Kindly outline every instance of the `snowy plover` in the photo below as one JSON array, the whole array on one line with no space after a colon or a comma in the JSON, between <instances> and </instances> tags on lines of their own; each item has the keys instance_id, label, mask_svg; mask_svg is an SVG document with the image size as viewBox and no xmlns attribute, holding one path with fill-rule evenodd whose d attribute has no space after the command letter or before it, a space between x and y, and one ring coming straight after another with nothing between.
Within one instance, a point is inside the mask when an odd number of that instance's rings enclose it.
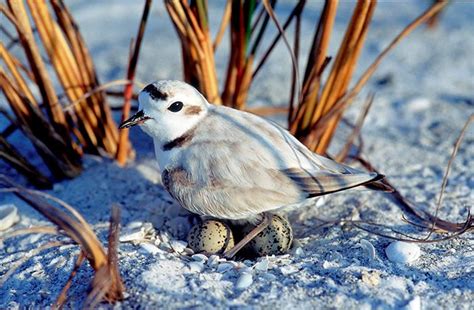
<instances>
[{"instance_id":1,"label":"snowy plover","mask_svg":"<svg viewBox=\"0 0 474 310\"><path fill-rule=\"evenodd\" d=\"M235 221L261 222L251 234L235 246L227 255L231 257L244 245L267 226L271 218L271 214L280 211L289 205L301 202L307 199L375 182L381 179L382 175L360 171L315 154L309 150L287 131L276 124L253 114L222 106L211 105L194 87L179 81L159 81L148 85L139 94L139 112L121 124L119 128L126 128L139 124L144 131L153 138L156 155L162 174L163 184L170 194L186 209L202 216Z\"/></svg>"}]
</instances>

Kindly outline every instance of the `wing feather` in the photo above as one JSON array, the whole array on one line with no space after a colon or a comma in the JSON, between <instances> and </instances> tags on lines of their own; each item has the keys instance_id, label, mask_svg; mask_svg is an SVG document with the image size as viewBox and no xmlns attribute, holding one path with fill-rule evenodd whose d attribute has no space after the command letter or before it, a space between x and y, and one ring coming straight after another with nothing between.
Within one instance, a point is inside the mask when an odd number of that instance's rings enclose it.
<instances>
[{"instance_id":1,"label":"wing feather","mask_svg":"<svg viewBox=\"0 0 474 310\"><path fill-rule=\"evenodd\" d=\"M290 178L303 192L307 193L309 197L319 196L340 191L358 186L375 181L384 177L376 173L361 173L353 174L349 173L345 174L332 173L324 171L309 171L297 168L283 170L282 172Z\"/></svg>"}]
</instances>

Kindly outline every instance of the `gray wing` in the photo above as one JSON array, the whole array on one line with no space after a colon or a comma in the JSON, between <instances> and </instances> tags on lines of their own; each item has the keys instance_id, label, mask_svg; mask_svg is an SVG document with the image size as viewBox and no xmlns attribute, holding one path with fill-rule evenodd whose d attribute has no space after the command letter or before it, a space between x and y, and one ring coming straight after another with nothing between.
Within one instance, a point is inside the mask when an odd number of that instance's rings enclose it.
<instances>
[{"instance_id":1,"label":"gray wing","mask_svg":"<svg viewBox=\"0 0 474 310\"><path fill-rule=\"evenodd\" d=\"M375 173L369 174L365 173L351 174L353 173L342 174L327 172L321 172L307 171L296 168L281 171L286 175L298 186L301 191L307 194L307 198L329 194L374 182L383 178L383 176Z\"/></svg>"},{"instance_id":2,"label":"gray wing","mask_svg":"<svg viewBox=\"0 0 474 310\"><path fill-rule=\"evenodd\" d=\"M242 219L267 211L278 209L287 205L299 202L307 198L331 193L364 184L378 178L378 174L368 174L336 163L326 158L314 155L286 131L278 126L251 114L220 107L213 109L204 122L196 129L194 137L176 161L181 165L163 171L163 181L171 195L190 211L198 214L230 219Z\"/></svg>"}]
</instances>

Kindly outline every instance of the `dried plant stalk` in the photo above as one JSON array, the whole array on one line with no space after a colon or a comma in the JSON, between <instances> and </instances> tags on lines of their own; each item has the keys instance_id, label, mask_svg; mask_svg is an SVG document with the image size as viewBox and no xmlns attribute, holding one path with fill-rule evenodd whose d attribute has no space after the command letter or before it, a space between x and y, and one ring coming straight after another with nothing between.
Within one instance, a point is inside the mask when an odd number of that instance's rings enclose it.
<instances>
[{"instance_id":1,"label":"dried plant stalk","mask_svg":"<svg viewBox=\"0 0 474 310\"><path fill-rule=\"evenodd\" d=\"M86 301L87 308L94 308L100 301L105 300L112 302L123 299L124 297L123 293L125 288L121 279L118 266L118 253L117 253L119 241L120 210L117 206L113 206L110 219L109 236L107 263L98 270L97 269L92 284L93 288Z\"/></svg>"},{"instance_id":2,"label":"dried plant stalk","mask_svg":"<svg viewBox=\"0 0 474 310\"><path fill-rule=\"evenodd\" d=\"M185 64L184 69L184 76L185 80L198 88L210 102L217 104L221 104L221 99L218 90L218 83L215 65L213 45L208 25L207 4L207 0L198 0L192 1L190 5L186 1L172 0L165 1L166 7L181 41L183 62Z\"/></svg>"},{"instance_id":3,"label":"dried plant stalk","mask_svg":"<svg viewBox=\"0 0 474 310\"><path fill-rule=\"evenodd\" d=\"M471 114L466 122L457 138L455 143L443 177L442 183L438 199L436 203L436 209L434 214L422 210L408 200L386 179L382 180L383 183L395 190L389 194L398 204L406 214L414 217L416 222L409 221L404 217L406 222L420 228L429 230L429 234L424 238L417 238L403 239L403 241L430 242L437 242L447 240L461 235L474 230L474 216L470 214L469 210L464 222L457 223L444 220L438 217L439 210L442 204L444 192L445 192L452 164L455 158L470 124L474 122L474 114ZM371 164L359 156L353 158L360 162L368 171L379 172ZM450 233L449 236L439 239L429 239L434 232L443 233ZM402 239L384 234L356 225L357 227L385 237L400 240Z\"/></svg>"},{"instance_id":4,"label":"dried plant stalk","mask_svg":"<svg viewBox=\"0 0 474 310\"><path fill-rule=\"evenodd\" d=\"M453 149L444 174L440 191L436 205L436 209L434 214L423 210L405 198L386 178L381 181L393 190L390 194L391 198L395 201L405 214L401 217L403 221L420 229L430 231L426 237L422 237L410 235L386 225L369 221L358 221L343 219L334 220L326 221L328 220L317 219L324 223L317 228L339 224L349 225L379 236L390 239L407 242L422 243L433 243L445 241L455 238L467 233L474 231L474 217L468 208L466 218L464 222L452 222L438 218L439 209L441 208L444 194L447 186L451 167L464 138L469 126L474 120L474 115L471 114L458 136L454 144ZM360 162L364 167L370 171L378 173L377 169L359 155L350 157ZM443 234L443 237L432 237L434 233ZM411 217L410 221L407 216Z\"/></svg>"},{"instance_id":5,"label":"dried plant stalk","mask_svg":"<svg viewBox=\"0 0 474 310\"><path fill-rule=\"evenodd\" d=\"M308 65L313 66L306 70L307 83L311 84L312 90L303 99L301 106L306 106L306 111L302 114L303 118L298 129L294 134L313 150L319 153L324 153L333 134L334 129L341 115L337 115L328 126L324 134L316 139L309 140L305 139L309 130L313 124L319 120L321 116L328 112L337 100L346 92L354 70L367 33L371 18L375 8L376 1L359 1L354 10L351 21L348 26L343 40L339 49L330 73L319 95L320 76L311 73L311 69L314 72L319 72L326 56L322 53L318 53L315 62L308 62ZM327 47L329 36L326 32L330 32L334 21L335 9L334 5L330 0L325 8L322 20L314 39L316 50L325 51ZM315 78L309 79L310 75Z\"/></svg>"},{"instance_id":6,"label":"dried plant stalk","mask_svg":"<svg viewBox=\"0 0 474 310\"><path fill-rule=\"evenodd\" d=\"M224 90L222 96L224 104L237 108L242 107L249 87L249 67L253 62L253 57L246 57L250 36L248 34L251 30L251 21L255 8L255 3L251 1L233 1L231 11L231 51Z\"/></svg>"},{"instance_id":7,"label":"dried plant stalk","mask_svg":"<svg viewBox=\"0 0 474 310\"><path fill-rule=\"evenodd\" d=\"M253 71L254 63L258 48L260 47L263 37L269 23L271 11L277 1L263 1L261 11L256 21L252 24L252 20L255 15L257 5L255 1L235 1L232 3L231 16L231 51L230 60L228 66L226 80L222 96L224 104L231 106L238 109L243 109L246 103L250 87L255 75Z\"/></svg>"},{"instance_id":8,"label":"dried plant stalk","mask_svg":"<svg viewBox=\"0 0 474 310\"><path fill-rule=\"evenodd\" d=\"M61 111L60 107L57 103L59 102L57 96L46 69L46 66L41 57L38 46L35 41L33 36L32 27L29 21L28 14L24 5L23 1L17 0L7 1L11 11L11 15L15 18L15 25L17 28L19 38L29 62L42 96L48 112L49 116L52 120L53 125L60 135L67 138L67 127L65 115Z\"/></svg>"},{"instance_id":9,"label":"dried plant stalk","mask_svg":"<svg viewBox=\"0 0 474 310\"><path fill-rule=\"evenodd\" d=\"M184 79L189 83L197 87L211 103L222 104L241 109L245 106L248 92L254 76L253 67L256 53L268 24L269 18L262 7L256 20L252 21L259 2L250 0L227 1L220 27L213 44L210 35L206 0L194 0L189 2L185 0L167 0L166 6L171 19L179 36L181 42L184 73ZM224 88L220 96L218 86L218 82L215 65L214 54L220 42L225 31L225 26L230 23L231 32L231 50ZM271 7L276 3L272 0Z\"/></svg>"},{"instance_id":10,"label":"dried plant stalk","mask_svg":"<svg viewBox=\"0 0 474 310\"><path fill-rule=\"evenodd\" d=\"M427 18L426 25L429 27L427 28L434 29L438 25L440 18L441 14L443 10L440 10L429 18L428 20ZM433 3L442 2L448 2L448 0L432 0Z\"/></svg>"},{"instance_id":11,"label":"dried plant stalk","mask_svg":"<svg viewBox=\"0 0 474 310\"><path fill-rule=\"evenodd\" d=\"M0 82L15 118L13 122L18 126L12 127L21 129L24 135L29 138L51 173L48 182L65 178L72 178L81 172L81 156L85 152L101 155L116 155L118 139L118 129L111 116L104 92L95 92L88 96L91 91L97 89L99 84L91 59L80 33L67 8L61 0L50 0L50 5L45 1L26 0L27 6L20 0L7 0L7 6L0 5L1 12L16 29L20 45L26 56L27 65L20 62L2 43L0 47L0 56L6 67L2 66ZM58 98L64 93L68 101L76 102L70 111L62 107ZM25 165L15 165L18 171L31 179L31 169L26 169ZM52 83L52 70L49 70L49 63L61 85L56 90ZM33 29L39 34L39 39L34 36ZM39 91L40 97L32 95L37 93L35 87ZM53 8L54 14L50 14L50 7ZM46 56L40 54L44 49ZM47 184L40 181L36 184Z\"/></svg>"},{"instance_id":12,"label":"dried plant stalk","mask_svg":"<svg viewBox=\"0 0 474 310\"><path fill-rule=\"evenodd\" d=\"M352 131L345 144L335 159L339 162L344 162L347 158L349 154L351 148L356 137L360 135L361 130L365 120L372 105L374 100L374 96L372 93L367 100L357 121Z\"/></svg>"},{"instance_id":13,"label":"dried plant stalk","mask_svg":"<svg viewBox=\"0 0 474 310\"><path fill-rule=\"evenodd\" d=\"M74 265L74 266L68 279L52 308L55 309L59 309L63 307L67 300L67 292L72 284L72 281L78 270L82 264L85 258L84 254L81 250Z\"/></svg>"},{"instance_id":14,"label":"dried plant stalk","mask_svg":"<svg viewBox=\"0 0 474 310\"><path fill-rule=\"evenodd\" d=\"M308 58L304 77L302 95L301 101L293 114L289 116L290 122L289 124L290 130L295 136L302 137L306 135L309 126L313 115L314 115L319 97L321 78L323 71L327 64L327 52L336 14L338 5L338 1L326 1L313 38L312 45Z\"/></svg>"},{"instance_id":15,"label":"dried plant stalk","mask_svg":"<svg viewBox=\"0 0 474 310\"><path fill-rule=\"evenodd\" d=\"M231 12L231 8L232 0L227 0L223 15L220 26L214 41L213 46L213 50L215 51L218 47L224 35L226 27L228 24L230 20Z\"/></svg>"},{"instance_id":16,"label":"dried plant stalk","mask_svg":"<svg viewBox=\"0 0 474 310\"><path fill-rule=\"evenodd\" d=\"M60 27L66 36L67 40L70 45L80 70L79 71L84 81L83 87L86 94L98 88L100 84L96 75L92 59L79 30L78 26L74 21L68 9L61 0L52 0L51 4L56 14ZM103 91L94 92L95 96L91 96L91 102L87 103L94 106L94 110L101 121L104 132L104 145L110 154L114 153L116 149L116 143L118 140L118 134L117 127L112 118L111 112L106 103L106 97Z\"/></svg>"},{"instance_id":17,"label":"dried plant stalk","mask_svg":"<svg viewBox=\"0 0 474 310\"><path fill-rule=\"evenodd\" d=\"M341 93L339 97L328 106L321 110L325 113L316 116L320 117L311 126L308 130L304 131L300 139L315 150L321 153L325 153L337 125L341 117L341 113L360 91L374 72L384 57L406 36L417 27L439 11L448 3L444 2L438 2L424 12L397 35L389 45L378 55L374 61L362 75L353 88ZM341 71L341 74L346 73L350 71Z\"/></svg>"},{"instance_id":18,"label":"dried plant stalk","mask_svg":"<svg viewBox=\"0 0 474 310\"><path fill-rule=\"evenodd\" d=\"M60 81L63 86L67 96L71 100L75 100L81 96L81 91L77 86L83 83L79 79L79 71L71 51L57 25L53 22L52 18L49 14L48 8L45 3L40 1L28 0L30 11L35 22L42 41L46 51L50 59ZM85 147L90 148L94 145L98 145L98 139L95 134L93 127L97 127L98 121L92 110L84 107L84 101L76 106L75 112L82 123L86 135L85 136L89 138ZM47 103L52 106L59 107L56 101Z\"/></svg>"},{"instance_id":19,"label":"dried plant stalk","mask_svg":"<svg viewBox=\"0 0 474 310\"><path fill-rule=\"evenodd\" d=\"M55 130L48 120L42 113L37 106L30 103L26 98L21 96L20 92L16 89L12 81L6 75L3 71L0 71L0 83L3 88L5 96L10 104L10 106L17 117L18 123L24 134L28 137L47 166L48 166L54 177L58 178L73 177L79 174L81 169L79 157L75 150L71 148ZM63 152L54 153L54 150L60 150Z\"/></svg>"},{"instance_id":20,"label":"dried plant stalk","mask_svg":"<svg viewBox=\"0 0 474 310\"><path fill-rule=\"evenodd\" d=\"M36 255L37 255L46 250L59 247L62 246L70 246L71 244L65 242L59 241L52 241L47 243L33 249L32 249L27 253L10 266L8 270L5 274L4 273L0 279L0 286L2 286L6 282L9 277L15 273L17 269L27 261Z\"/></svg>"},{"instance_id":21,"label":"dried plant stalk","mask_svg":"<svg viewBox=\"0 0 474 310\"><path fill-rule=\"evenodd\" d=\"M0 134L0 158L5 161L22 174L26 176L31 183L39 188L51 188L52 185L48 178L41 173L32 165Z\"/></svg>"},{"instance_id":22,"label":"dried plant stalk","mask_svg":"<svg viewBox=\"0 0 474 310\"><path fill-rule=\"evenodd\" d=\"M146 0L136 40L130 59L127 72L127 79L129 83L125 85L124 94L124 104L122 110L122 122L129 118L129 116L131 105L131 99L133 92L133 83L140 50L141 44L144 34L152 1L150 0ZM129 129L122 129L119 134L119 141L116 156L117 161L121 165L125 164L131 150L130 144L128 138Z\"/></svg>"},{"instance_id":23,"label":"dried plant stalk","mask_svg":"<svg viewBox=\"0 0 474 310\"><path fill-rule=\"evenodd\" d=\"M253 80L275 46L281 35L277 35L262 57L257 63L257 69L254 70L255 59L270 18L268 10L261 6L259 13L256 13L260 2L253 0L247 0L227 1L221 22L214 44L211 43L207 13L207 0L166 0L166 7L180 39L182 50L184 77L185 81L197 87L211 103L222 104L240 109L245 108L249 90ZM219 96L218 81L215 68L214 53L222 39L227 24L230 24L231 49L224 87ZM306 1L300 0L290 14L282 29L286 29L294 17L300 14ZM276 0L263 2L270 7L274 7Z\"/></svg>"},{"instance_id":24,"label":"dried plant stalk","mask_svg":"<svg viewBox=\"0 0 474 310\"><path fill-rule=\"evenodd\" d=\"M81 247L82 253L96 273L92 282L92 291L87 298L86 303L93 306L102 301L114 302L123 299L124 287L118 269L118 261L117 252L120 216L119 208L115 206L112 209L111 221L109 233L109 245L107 254L97 237L90 226L80 214L73 207L62 201L41 192L26 189L14 183L5 176L0 174L0 186L5 187L9 189L39 212L58 227L60 233L68 237ZM58 299L56 304L60 306L65 302L67 291L70 285L70 280L68 280ZM66 208L70 214L56 207L48 202L45 198L51 199ZM78 267L74 267L71 277L73 276ZM58 244L54 244L49 247L63 244L63 241ZM82 262L81 255L77 262ZM5 276L2 281L6 280Z\"/></svg>"}]
</instances>

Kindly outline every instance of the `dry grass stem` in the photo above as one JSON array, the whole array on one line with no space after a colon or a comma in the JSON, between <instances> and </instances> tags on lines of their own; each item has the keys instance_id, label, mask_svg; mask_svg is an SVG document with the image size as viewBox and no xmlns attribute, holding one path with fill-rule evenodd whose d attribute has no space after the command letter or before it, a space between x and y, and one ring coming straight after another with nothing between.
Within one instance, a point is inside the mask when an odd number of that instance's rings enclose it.
<instances>
[{"instance_id":1,"label":"dry grass stem","mask_svg":"<svg viewBox=\"0 0 474 310\"><path fill-rule=\"evenodd\" d=\"M120 214L118 208L114 206L112 212L109 235L109 244L108 255L90 226L80 214L70 205L56 198L41 192L26 189L14 183L4 175L0 175L0 185L14 192L17 196L26 202L57 226L59 233L70 238L73 242L81 247L81 250L96 273L92 282L92 297L88 297L87 302L92 301L91 306L103 300L112 302L123 299L123 294L124 288L118 270L117 246L118 242L119 222ZM59 204L71 213L69 214L53 205L49 203L46 199L51 200ZM64 244L64 242L58 243L48 243L47 248ZM58 300L64 303L65 297L62 292ZM66 292L70 284L69 279L63 291ZM72 271L72 277L75 273L76 267ZM9 271L8 276L12 274L15 271ZM6 279L4 275L2 282ZM42 251L46 248L41 247Z\"/></svg>"},{"instance_id":2,"label":"dry grass stem","mask_svg":"<svg viewBox=\"0 0 474 310\"><path fill-rule=\"evenodd\" d=\"M225 33L226 28L229 23L231 14L231 6L232 0L227 0L222 19L220 25L219 30L216 35L213 45L213 50L216 51Z\"/></svg>"},{"instance_id":3,"label":"dry grass stem","mask_svg":"<svg viewBox=\"0 0 474 310\"><path fill-rule=\"evenodd\" d=\"M121 300L124 298L123 293L125 289L119 273L118 260L118 253L120 216L120 210L117 206L113 206L110 220L107 264L103 266L100 270L96 271L92 284L93 289L88 296L86 302L87 307L94 307L104 299L110 301Z\"/></svg>"},{"instance_id":4,"label":"dry grass stem","mask_svg":"<svg viewBox=\"0 0 474 310\"><path fill-rule=\"evenodd\" d=\"M0 136L0 159L2 159L26 177L31 183L39 188L51 188L52 185L49 179L41 173L38 169L28 162L26 158L22 156L20 152L16 150L16 148L8 142L2 133Z\"/></svg>"},{"instance_id":5,"label":"dry grass stem","mask_svg":"<svg viewBox=\"0 0 474 310\"><path fill-rule=\"evenodd\" d=\"M428 20L427 18L426 25L427 25L429 29L434 29L439 23L440 17L443 10L440 10L429 18ZM443 2L448 2L448 0L432 0L432 2L436 3Z\"/></svg>"},{"instance_id":6,"label":"dry grass stem","mask_svg":"<svg viewBox=\"0 0 474 310\"><path fill-rule=\"evenodd\" d=\"M270 116L278 114L287 114L288 112L288 108L286 107L275 107L261 106L263 107L245 108L244 107L244 111L250 112L261 116Z\"/></svg>"},{"instance_id":7,"label":"dry grass stem","mask_svg":"<svg viewBox=\"0 0 474 310\"><path fill-rule=\"evenodd\" d=\"M396 230L391 227L386 226L378 223L370 223L361 221L357 222L347 221L348 224L352 225L357 228L365 231L369 233L373 234L389 239L406 242L419 243L436 243L440 242L447 241L460 236L472 230L471 226L467 220L465 223L466 225L459 230L446 236L437 238L430 239L414 237L404 233ZM390 234L386 233L380 231L381 228L386 230L395 235ZM375 229L365 227L367 226L374 227ZM400 235L401 237L395 236Z\"/></svg>"},{"instance_id":8,"label":"dry grass stem","mask_svg":"<svg viewBox=\"0 0 474 310\"><path fill-rule=\"evenodd\" d=\"M372 105L375 97L372 93L365 103L361 113L354 127L353 128L351 133L347 139L343 147L335 159L339 162L344 162L347 158L354 141L360 134L362 127Z\"/></svg>"},{"instance_id":9,"label":"dry grass stem","mask_svg":"<svg viewBox=\"0 0 474 310\"><path fill-rule=\"evenodd\" d=\"M303 97L297 108L290 117L291 121L289 125L290 130L294 135L298 136L298 132L304 132L309 124L312 117L315 113L317 103L320 89L320 81L323 70L327 64L327 50L333 27L338 5L338 1L326 1L314 34L312 44L308 58L305 73L303 84Z\"/></svg>"},{"instance_id":10,"label":"dry grass stem","mask_svg":"<svg viewBox=\"0 0 474 310\"><path fill-rule=\"evenodd\" d=\"M438 200L436 206L435 214L434 214L431 227L430 232L426 238L429 239L431 235L434 231L436 227L436 223L438 218L438 214L442 204L446 187L448 182L450 171L451 173L451 167L464 138L466 132L469 126L474 120L474 114L471 115L464 125L454 145L452 153L447 165L445 173L443 179L440 191ZM474 230L474 221L472 227ZM468 220L470 217L468 215Z\"/></svg>"},{"instance_id":11,"label":"dry grass stem","mask_svg":"<svg viewBox=\"0 0 474 310\"><path fill-rule=\"evenodd\" d=\"M298 92L298 103L301 99L301 84L299 79L299 75L298 64L297 59L286 36L283 28L279 22L273 10L273 9L268 0L263 0L262 2L268 14L271 18L275 24L278 30L281 34L283 41L290 53L290 57L292 62L292 69L294 73L294 83L295 87ZM292 99L289 100L292 102Z\"/></svg>"},{"instance_id":12,"label":"dry grass stem","mask_svg":"<svg viewBox=\"0 0 474 310\"><path fill-rule=\"evenodd\" d=\"M31 142L51 173L51 176L38 177L38 183L31 180L36 173L23 160L11 161L12 147L8 151L10 164L29 179L35 185L45 187L57 180L75 177L81 172L81 157L84 152L100 155L104 154L115 155L118 141L118 129L113 120L103 91L92 91L100 87L91 58L78 29L69 11L61 0L40 1L28 0L24 1L16 0L7 0L6 5L0 5L1 12L15 29L21 49L25 55L26 63L22 63L1 43L0 48L0 57L5 65L0 72L0 83L13 114L13 122ZM69 102L75 102L71 109L64 109L59 102L60 96L65 96ZM53 86L53 73L60 83L58 87Z\"/></svg>"},{"instance_id":13,"label":"dry grass stem","mask_svg":"<svg viewBox=\"0 0 474 310\"><path fill-rule=\"evenodd\" d=\"M129 118L133 88L133 83L141 46L150 10L152 2L151 0L146 0L135 43L131 53L127 71L127 80L132 81L124 86L124 104L122 108L122 122ZM124 165L129 156L131 149L128 137L129 129L124 129L120 131L117 151L115 156L119 165Z\"/></svg>"},{"instance_id":14,"label":"dry grass stem","mask_svg":"<svg viewBox=\"0 0 474 310\"><path fill-rule=\"evenodd\" d=\"M190 5L186 1L168 0L165 3L169 14L181 41L183 63L185 63L184 70L184 79L198 88L210 102L217 104L221 104L221 99L218 90L218 83L214 57L214 46L217 47L221 34L217 36L215 43L213 45L208 25L207 8L207 2L203 0L192 1ZM222 28L226 23L225 18L222 22Z\"/></svg>"},{"instance_id":15,"label":"dry grass stem","mask_svg":"<svg viewBox=\"0 0 474 310\"><path fill-rule=\"evenodd\" d=\"M356 6L342 42L337 54L326 82L320 90L320 76L314 73L321 72L321 68L327 57L325 53L328 45L331 30L333 25L338 2L327 2L323 11L313 42L314 60L307 63L311 67L306 69L305 78L305 83L313 84L304 88L313 90L305 94L301 103L304 112L299 112L300 118L296 120L297 124L290 126L294 134L313 150L321 154L325 153L329 142L332 137L335 126L342 115L342 109L329 121L322 135L314 138L311 134L311 127L316 123L331 109L334 104L346 91L356 66L358 57L362 49L375 6L376 1L359 1Z\"/></svg>"},{"instance_id":16,"label":"dry grass stem","mask_svg":"<svg viewBox=\"0 0 474 310\"><path fill-rule=\"evenodd\" d=\"M294 119L290 126L291 132L316 152L324 154L328 146L344 110L351 102L370 78L384 57L405 37L428 18L443 8L447 3L437 3L428 9L411 23L384 49L359 79L351 90L347 90L358 56L361 51L375 3L360 1L354 11L353 17L347 29L346 34L327 80L319 93L319 79L315 73L317 69L311 68L306 70L305 77L311 77L315 79L313 88L308 86L306 78L303 87L304 98L311 98L312 105L304 100L296 110ZM321 21L331 14L323 12ZM325 57L324 53L318 57L320 63ZM324 10L330 10L326 7L333 1L327 1ZM322 42L321 38L315 42ZM324 22L319 29L323 28ZM322 34L317 37L322 38Z\"/></svg>"},{"instance_id":17,"label":"dry grass stem","mask_svg":"<svg viewBox=\"0 0 474 310\"><path fill-rule=\"evenodd\" d=\"M110 82L104 83L97 87L89 91L76 100L63 104L63 108L65 111L69 111L73 110L74 106L87 99L96 94L100 93L109 89L113 87L118 86L128 85L132 83L141 87L142 85L143 84L139 83L125 79L118 79L120 80L115 80ZM122 91L121 95L123 98L124 94Z\"/></svg>"},{"instance_id":18,"label":"dry grass stem","mask_svg":"<svg viewBox=\"0 0 474 310\"><path fill-rule=\"evenodd\" d=\"M170 17L181 41L184 73L184 79L199 89L210 102L217 104L223 104L240 109L244 109L248 96L248 92L257 72L275 46L281 35L274 39L271 45L265 52L262 60L258 60L258 68L254 71L255 58L269 23L270 16L264 6L258 11L259 2L251 1L227 1L221 22L214 43L211 42L207 14L207 4L206 0L186 1L179 1L167 0L166 7ZM218 82L215 65L214 54L225 32L225 26L230 25L231 50L223 89L219 95ZM299 1L282 28L286 28L295 15L300 13L306 1ZM273 0L265 3L267 7L273 7L277 1Z\"/></svg>"},{"instance_id":19,"label":"dry grass stem","mask_svg":"<svg viewBox=\"0 0 474 310\"><path fill-rule=\"evenodd\" d=\"M279 31L274 38L263 54L262 58L259 60L255 66L255 69L252 75L252 79L254 79L263 67L271 53L274 49L279 40L282 36L283 32ZM301 15L305 5L306 1L302 1L300 0L294 7L281 28L285 31L290 25L294 18Z\"/></svg>"},{"instance_id":20,"label":"dry grass stem","mask_svg":"<svg viewBox=\"0 0 474 310\"><path fill-rule=\"evenodd\" d=\"M434 242L447 240L463 234L470 231L474 231L474 216L471 215L469 209L465 221L460 223L449 222L438 217L439 211L442 205L443 197L447 184L452 164L459 149L461 147L462 141L469 126L474 120L474 115L471 115L463 127L456 141L444 175L438 200L436 204L436 209L434 215L421 210L410 202L385 178L382 182L394 189L390 194L390 195L398 204L406 214L412 215L419 223L414 222L404 218L406 222L420 228L428 229L429 231L428 235L423 238L412 238L418 242ZM371 164L360 157L355 158L366 168L370 171L378 172ZM430 239L430 238L434 232L441 233L450 233L450 236L440 239Z\"/></svg>"},{"instance_id":21,"label":"dry grass stem","mask_svg":"<svg viewBox=\"0 0 474 310\"><path fill-rule=\"evenodd\" d=\"M11 238L18 236L29 234L48 234L55 235L59 234L59 232L57 228L49 226L33 226L35 227L31 227L23 229L18 229L9 233L8 233L3 237L0 238L1 242Z\"/></svg>"},{"instance_id":22,"label":"dry grass stem","mask_svg":"<svg viewBox=\"0 0 474 310\"><path fill-rule=\"evenodd\" d=\"M85 257L84 252L80 251L77 258L73 268L68 279L60 293L55 303L52 307L54 309L59 309L63 308L65 303L67 300L67 293L69 289L72 284L73 279L84 261Z\"/></svg>"}]
</instances>

